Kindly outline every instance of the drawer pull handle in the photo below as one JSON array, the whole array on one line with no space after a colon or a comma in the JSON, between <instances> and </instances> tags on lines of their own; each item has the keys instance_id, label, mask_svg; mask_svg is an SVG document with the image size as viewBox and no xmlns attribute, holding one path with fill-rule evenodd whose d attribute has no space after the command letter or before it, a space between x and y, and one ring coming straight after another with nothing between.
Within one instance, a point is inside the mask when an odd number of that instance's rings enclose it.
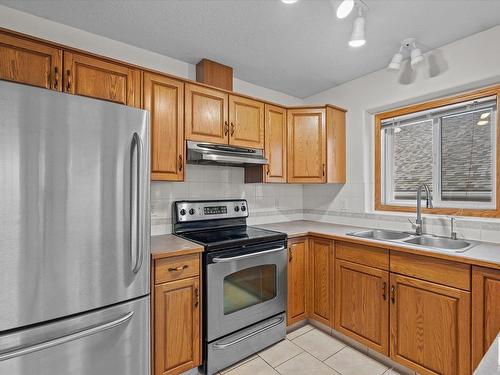
<instances>
[{"instance_id":1,"label":"drawer pull handle","mask_svg":"<svg viewBox=\"0 0 500 375\"><path fill-rule=\"evenodd\" d=\"M171 272L181 271L189 267L187 266L189 265L185 265L181 266L173 268L168 268L168 271Z\"/></svg>"},{"instance_id":2,"label":"drawer pull handle","mask_svg":"<svg viewBox=\"0 0 500 375\"><path fill-rule=\"evenodd\" d=\"M55 67L54 70L54 89L58 89L59 85L59 74L58 67Z\"/></svg>"},{"instance_id":3,"label":"drawer pull handle","mask_svg":"<svg viewBox=\"0 0 500 375\"><path fill-rule=\"evenodd\" d=\"M69 92L70 92L71 88L72 81L71 78L71 70L68 69L67 72L67 84L66 91Z\"/></svg>"},{"instance_id":4,"label":"drawer pull handle","mask_svg":"<svg viewBox=\"0 0 500 375\"><path fill-rule=\"evenodd\" d=\"M231 122L231 136L234 136L235 128L235 126L233 122Z\"/></svg>"},{"instance_id":5,"label":"drawer pull handle","mask_svg":"<svg viewBox=\"0 0 500 375\"><path fill-rule=\"evenodd\" d=\"M225 121L224 124L224 135L226 135L226 137L229 133L229 125L227 121Z\"/></svg>"},{"instance_id":6,"label":"drawer pull handle","mask_svg":"<svg viewBox=\"0 0 500 375\"><path fill-rule=\"evenodd\" d=\"M395 303L396 293L395 287L393 284L391 287L391 300L393 304Z\"/></svg>"},{"instance_id":7,"label":"drawer pull handle","mask_svg":"<svg viewBox=\"0 0 500 375\"><path fill-rule=\"evenodd\" d=\"M387 298L387 283L385 282L383 282L383 299L386 300Z\"/></svg>"},{"instance_id":8,"label":"drawer pull handle","mask_svg":"<svg viewBox=\"0 0 500 375\"><path fill-rule=\"evenodd\" d=\"M183 168L183 159L182 155L179 155L179 172L181 172Z\"/></svg>"},{"instance_id":9,"label":"drawer pull handle","mask_svg":"<svg viewBox=\"0 0 500 375\"><path fill-rule=\"evenodd\" d=\"M199 292L198 288L195 288L194 291L194 307L197 308L199 304Z\"/></svg>"}]
</instances>

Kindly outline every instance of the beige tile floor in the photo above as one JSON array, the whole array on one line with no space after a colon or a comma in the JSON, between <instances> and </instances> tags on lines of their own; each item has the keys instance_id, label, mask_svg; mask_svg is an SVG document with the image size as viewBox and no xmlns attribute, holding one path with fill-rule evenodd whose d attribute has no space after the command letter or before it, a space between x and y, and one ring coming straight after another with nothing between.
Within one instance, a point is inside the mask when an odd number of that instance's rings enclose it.
<instances>
[{"instance_id":1,"label":"beige tile floor","mask_svg":"<svg viewBox=\"0 0 500 375\"><path fill-rule=\"evenodd\" d=\"M286 339L243 361L221 372L224 375L324 375L399 375L399 372L353 348L324 332L310 325L306 325L288 334Z\"/></svg>"}]
</instances>

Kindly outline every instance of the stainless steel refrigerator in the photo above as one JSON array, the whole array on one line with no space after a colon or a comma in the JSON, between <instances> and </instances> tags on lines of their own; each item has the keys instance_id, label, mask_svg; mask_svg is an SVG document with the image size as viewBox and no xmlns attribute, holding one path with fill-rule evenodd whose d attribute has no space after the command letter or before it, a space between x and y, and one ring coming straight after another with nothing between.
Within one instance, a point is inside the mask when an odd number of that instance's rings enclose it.
<instances>
[{"instance_id":1,"label":"stainless steel refrigerator","mask_svg":"<svg viewBox=\"0 0 500 375\"><path fill-rule=\"evenodd\" d=\"M0 81L0 375L149 375L149 262L150 244L149 177L149 129L147 112L111 103Z\"/></svg>"}]
</instances>

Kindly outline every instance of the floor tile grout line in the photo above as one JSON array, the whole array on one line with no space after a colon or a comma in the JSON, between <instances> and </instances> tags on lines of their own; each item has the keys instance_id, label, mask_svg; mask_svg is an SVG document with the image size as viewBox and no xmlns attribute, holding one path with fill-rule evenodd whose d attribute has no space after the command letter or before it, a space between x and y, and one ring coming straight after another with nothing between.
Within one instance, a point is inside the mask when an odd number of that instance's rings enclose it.
<instances>
[{"instance_id":1,"label":"floor tile grout line","mask_svg":"<svg viewBox=\"0 0 500 375\"><path fill-rule=\"evenodd\" d=\"M274 367L269 364L271 367L277 371L277 369L276 368L282 365L296 357L302 354L306 351L299 347L301 350L301 352L295 355L283 362L278 365L275 366L277 367ZM264 358L263 360L265 361ZM268 363L267 361L266 363Z\"/></svg>"},{"instance_id":2,"label":"floor tile grout line","mask_svg":"<svg viewBox=\"0 0 500 375\"><path fill-rule=\"evenodd\" d=\"M321 362L325 362L332 357L337 354L341 351L348 347L348 345L344 345L344 347L343 347L328 357L324 360Z\"/></svg>"},{"instance_id":3,"label":"floor tile grout line","mask_svg":"<svg viewBox=\"0 0 500 375\"><path fill-rule=\"evenodd\" d=\"M317 329L316 327L312 326L310 327L313 327L309 330L308 331L304 332L297 336L292 339L290 339L286 338L291 341L292 341L312 331L313 330ZM292 333L295 331L290 332ZM298 329L300 329L299 327Z\"/></svg>"}]
</instances>

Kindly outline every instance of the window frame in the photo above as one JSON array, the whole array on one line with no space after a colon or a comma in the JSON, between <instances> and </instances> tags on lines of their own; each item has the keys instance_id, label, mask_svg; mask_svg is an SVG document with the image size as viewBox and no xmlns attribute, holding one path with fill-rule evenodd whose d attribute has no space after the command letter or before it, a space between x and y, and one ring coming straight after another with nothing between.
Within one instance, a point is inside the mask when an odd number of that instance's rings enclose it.
<instances>
[{"instance_id":1,"label":"window frame","mask_svg":"<svg viewBox=\"0 0 500 375\"><path fill-rule=\"evenodd\" d=\"M388 165L381 159L386 157L385 152L385 139L382 135L382 121L393 118L417 112L436 109L450 105L491 96L496 96L497 107L496 112L496 124L493 132L495 141L493 145L493 159L495 187L494 202L485 204L474 204L475 208L467 207L458 207L461 202L447 202L448 207L423 208L423 212L429 214L461 216L500 217L500 170L500 110L499 106L500 92L500 84L482 89L453 96L438 99L392 110L375 115L375 158L374 163L375 181L374 202L376 211L407 212L415 212L415 202L408 201L408 204L403 204L399 201L391 201L384 204L384 187L393 185L381 182L387 175L384 169ZM440 130L440 125L433 121L433 138ZM433 142L433 155L440 151L441 145L437 145ZM441 177L433 179L434 191L437 185L441 183ZM436 169L440 169L437 163L433 163L433 175L438 177ZM441 202L440 196L437 202Z\"/></svg>"}]
</instances>

